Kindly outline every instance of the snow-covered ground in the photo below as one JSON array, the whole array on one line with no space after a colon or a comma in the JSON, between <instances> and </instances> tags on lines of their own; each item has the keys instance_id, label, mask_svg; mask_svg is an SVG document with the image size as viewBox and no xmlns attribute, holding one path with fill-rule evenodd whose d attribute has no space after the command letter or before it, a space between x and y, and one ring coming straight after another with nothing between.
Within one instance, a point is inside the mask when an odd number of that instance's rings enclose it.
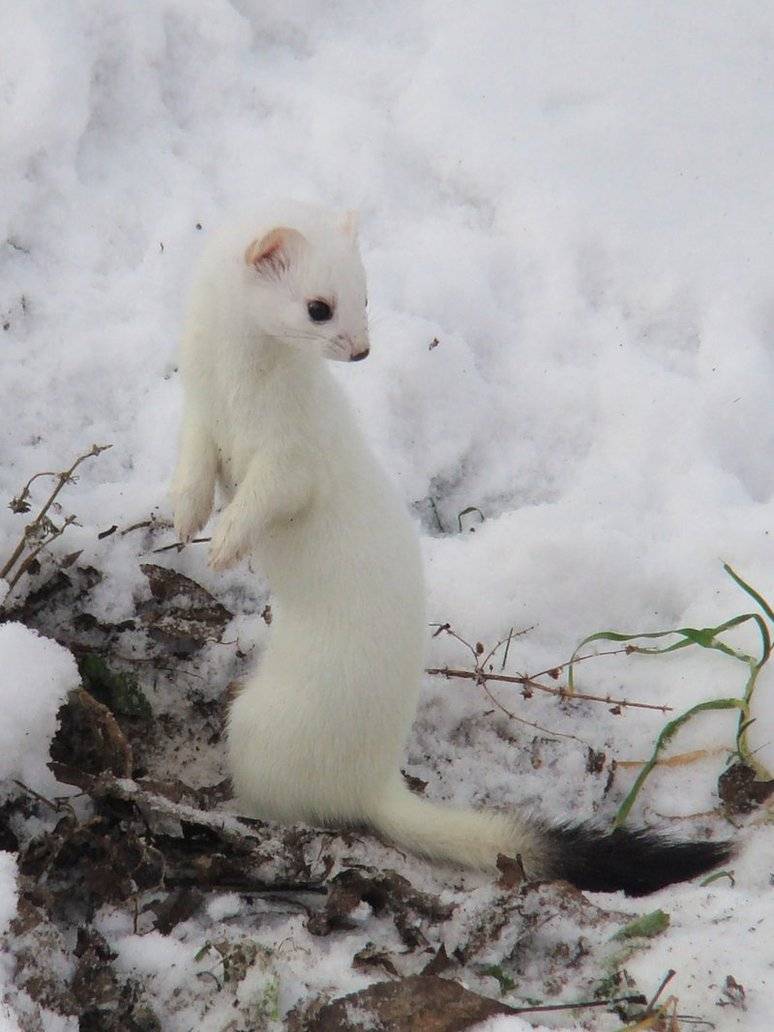
<instances>
[{"instance_id":1,"label":"snow-covered ground","mask_svg":"<svg viewBox=\"0 0 774 1032\"><path fill-rule=\"evenodd\" d=\"M509 672L542 670L567 659L580 639L598 630L645 631L716 624L754 606L722 569L725 560L766 596L774 595L774 13L768 5L738 2L439 2L152 0L110 5L94 0L5 0L0 9L0 356L0 567L12 552L26 519L5 505L37 471L63 469L96 442L113 448L83 464L58 501L79 519L49 550L101 571L90 612L107 624L131 618L146 582L139 563L160 562L196 580L239 614L224 638L261 646L265 587L246 566L220 576L207 570L205 545L149 557L145 550L173 541L172 532L96 535L170 514L167 494L181 401L174 352L190 270L204 238L224 210L278 193L361 211L373 348L367 363L337 369L375 446L422 525L432 619L487 645L528 627L509 647ZM594 900L635 915L659 907L671 915L671 927L625 963L642 992L652 995L670 967L679 1012L700 1016L722 1031L767 1032L771 1027L774 828L761 807L735 829L707 813L718 805L716 783L734 743L735 712L706 712L680 730L672 752L706 751L698 761L657 769L639 796L633 817L691 834L706 824L742 843L733 883L674 887L646 901ZM508 805L523 801L551 816L614 815L637 770L620 762L646 759L666 718L659 712L523 698L507 686L491 688L498 701L525 719L581 740L561 739L510 720L473 683L429 678L405 767L440 798ZM61 649L20 628L0 627L1 773L51 795L44 767L53 704L78 679ZM726 656L701 651L659 658L609 656L578 667L578 690L685 708L707 699L742 693L746 669ZM140 939L119 912L97 915L124 971L159 976L158 997L168 1002L174 949L183 971L216 924L234 916L212 903L202 924L187 923L185 947L173 936ZM338 996L385 975L352 974L352 947L328 938L313 988ZM754 697L750 742L761 765L774 768L774 684L764 675ZM223 763L204 746L177 777L206 785ZM232 662L212 654L197 669L213 699L224 690ZM469 658L453 638L428 634L430 663L461 665ZM13 914L14 864L0 853L0 930ZM304 994L295 961L278 974L280 1011ZM744 1005L718 1007L728 974L745 987ZM175 711L175 679L150 694L159 711ZM585 743L607 754L604 772L587 776ZM560 1027L614 1028L610 1015L576 1025ZM39 691L45 701L21 711L21 695ZM490 1027L522 1029L523 1018L498 1018ZM5 604L17 604L30 586L23 577ZM77 1025L49 1016L47 1028L69 1032ZM755 633L742 630L736 642L755 649ZM10 986L14 965L5 957L0 972ZM620 763L605 794L612 759Z\"/></svg>"}]
</instances>

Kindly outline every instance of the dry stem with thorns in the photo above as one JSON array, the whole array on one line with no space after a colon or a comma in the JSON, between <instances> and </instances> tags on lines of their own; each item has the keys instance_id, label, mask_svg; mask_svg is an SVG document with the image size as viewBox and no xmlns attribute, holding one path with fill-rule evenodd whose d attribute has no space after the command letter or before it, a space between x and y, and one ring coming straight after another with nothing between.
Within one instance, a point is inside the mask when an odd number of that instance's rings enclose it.
<instances>
[{"instance_id":1,"label":"dry stem with thorns","mask_svg":"<svg viewBox=\"0 0 774 1032\"><path fill-rule=\"evenodd\" d=\"M56 485L36 516L25 528L20 540L6 563L0 570L0 579L7 580L10 592L29 569L40 552L53 541L64 533L67 527L76 522L76 515L68 515L59 526L47 514L66 484L76 482L75 471L82 462L91 457L96 456L113 446L109 445L103 446L93 445L91 449L77 458L67 470L58 473L47 471L37 473L29 479L18 496L12 499L8 506L16 513L27 513L32 508L29 501L32 483L40 477L53 477L56 481Z\"/></svg>"},{"instance_id":2,"label":"dry stem with thorns","mask_svg":"<svg viewBox=\"0 0 774 1032\"><path fill-rule=\"evenodd\" d=\"M562 670L575 663L605 655L628 654L635 650L630 646L579 656L550 668L530 675L510 675L494 672L491 661L502 647L506 647L503 659L503 668L512 637L527 633L528 628L515 634L512 628L507 638L500 640L487 653L482 643L471 644L455 632L449 624L435 624L434 638L443 633L448 634L470 651L475 665L472 670L446 667L426 669L430 675L474 680L500 709L505 709L491 695L487 686L490 681L521 685L523 698L530 698L535 690L555 695L561 698L603 703L619 711L625 708L636 708L656 710L666 713L673 707L633 701L606 696L593 695L572 691L566 686L553 686L542 683L538 679L542 677L558 678ZM508 711L504 710L511 718L523 720Z\"/></svg>"}]
</instances>

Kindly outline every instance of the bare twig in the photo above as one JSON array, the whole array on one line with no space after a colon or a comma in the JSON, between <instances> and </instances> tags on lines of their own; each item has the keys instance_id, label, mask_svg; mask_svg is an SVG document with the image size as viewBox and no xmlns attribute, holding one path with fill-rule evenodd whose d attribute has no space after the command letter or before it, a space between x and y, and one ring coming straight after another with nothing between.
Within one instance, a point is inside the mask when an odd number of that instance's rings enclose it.
<instances>
[{"instance_id":1,"label":"bare twig","mask_svg":"<svg viewBox=\"0 0 774 1032\"><path fill-rule=\"evenodd\" d=\"M425 669L428 675L475 680L477 684L493 681L517 684L528 689L533 689L552 694L564 699L598 702L623 708L639 708L666 712L671 711L672 707L665 705L650 704L605 696L569 692L566 687L555 687L542 684L534 680L533 676L517 676L491 673L480 669L469 670L445 667Z\"/></svg>"},{"instance_id":2,"label":"bare twig","mask_svg":"<svg viewBox=\"0 0 774 1032\"><path fill-rule=\"evenodd\" d=\"M429 625L436 628L432 637L436 637L443 633L448 635L456 640L472 653L476 666L479 666L479 654L474 646L457 634L453 629L449 623L443 624L433 624Z\"/></svg>"},{"instance_id":3,"label":"bare twig","mask_svg":"<svg viewBox=\"0 0 774 1032\"><path fill-rule=\"evenodd\" d=\"M67 797L59 797L52 801L38 792L17 779L12 779L14 784L39 802L44 804L56 812L60 812L63 809L69 810L72 814L72 807Z\"/></svg>"},{"instance_id":4,"label":"bare twig","mask_svg":"<svg viewBox=\"0 0 774 1032\"><path fill-rule=\"evenodd\" d=\"M658 999L669 982L675 975L676 971L672 969L669 969L652 998L648 1004L646 1009L646 1013L652 1012Z\"/></svg>"},{"instance_id":5,"label":"bare twig","mask_svg":"<svg viewBox=\"0 0 774 1032\"><path fill-rule=\"evenodd\" d=\"M546 728L536 723L520 717L508 710L489 690L485 684L481 684L480 686L492 703L509 718L537 730L552 736L563 737L575 740L579 742L588 748L591 748L590 744L582 739L569 733L554 730Z\"/></svg>"},{"instance_id":6,"label":"bare twig","mask_svg":"<svg viewBox=\"0 0 774 1032\"><path fill-rule=\"evenodd\" d=\"M135 530L151 527L157 525L155 519L149 519L135 523L121 530L119 535L123 536Z\"/></svg>"},{"instance_id":7,"label":"bare twig","mask_svg":"<svg viewBox=\"0 0 774 1032\"><path fill-rule=\"evenodd\" d=\"M429 499L429 503L435 518L438 529L440 533L445 534L446 532L443 524L434 498L430 495Z\"/></svg>"},{"instance_id":8,"label":"bare twig","mask_svg":"<svg viewBox=\"0 0 774 1032\"><path fill-rule=\"evenodd\" d=\"M38 546L27 556L18 568L15 574L8 582L9 586L9 590L13 589L23 575L30 567L42 549L64 533L66 528L76 522L76 517L71 515L66 518L62 526L58 528L54 527L50 534L42 540Z\"/></svg>"},{"instance_id":9,"label":"bare twig","mask_svg":"<svg viewBox=\"0 0 774 1032\"><path fill-rule=\"evenodd\" d=\"M550 686L537 681L541 677L558 678L561 671L570 665L570 660L530 675L510 675L493 673L490 663L500 648L505 645L505 653L502 665L503 669L512 638L525 634L533 628L527 628L514 634L512 627L507 637L499 641L484 655L485 647L479 643L474 646L456 633L449 623L430 625L435 628L433 638L445 633L454 638L470 652L474 661L474 670L463 670L455 668L428 668L426 674L475 680L477 684L484 686L486 681L496 681L521 685L527 698L533 689L565 698L605 703L610 706L649 709L667 712L673 708L668 706L635 702L611 697L578 693L565 686ZM628 654L632 651L631 646L578 656L571 662L575 663L605 655Z\"/></svg>"},{"instance_id":10,"label":"bare twig","mask_svg":"<svg viewBox=\"0 0 774 1032\"><path fill-rule=\"evenodd\" d=\"M67 470L57 473L47 471L35 474L24 486L21 492L10 504L15 513L29 511L28 499L32 483L39 477L55 477L56 485L35 518L25 528L21 538L8 560L0 571L0 578L7 579L22 556L26 548L32 548L31 552L24 560L15 574L9 581L9 587L13 588L41 550L62 534L67 527L75 522L75 516L68 516L61 527L56 527L47 516L49 510L66 484L75 482L75 470L87 459L98 455L113 446L109 445L103 446L93 445L89 451L79 456ZM42 529L44 533L35 548L31 544Z\"/></svg>"},{"instance_id":11,"label":"bare twig","mask_svg":"<svg viewBox=\"0 0 774 1032\"><path fill-rule=\"evenodd\" d=\"M586 1001L575 1001L558 1004L548 1004L520 1007L509 1007L510 1011L515 1013L548 1012L571 1009L609 1007L624 1003L633 1004L643 1004L646 998L640 994L609 999Z\"/></svg>"},{"instance_id":12,"label":"bare twig","mask_svg":"<svg viewBox=\"0 0 774 1032\"><path fill-rule=\"evenodd\" d=\"M169 545L163 546L152 550L151 554L156 554L165 552L170 550L175 549L179 552L188 544L206 543L212 541L211 537L205 537L203 538L193 539L189 542L175 542Z\"/></svg>"},{"instance_id":13,"label":"bare twig","mask_svg":"<svg viewBox=\"0 0 774 1032\"><path fill-rule=\"evenodd\" d=\"M210 891L219 892L226 888L239 895L262 896L276 897L286 902L294 902L293 898L283 894L296 892L317 895L326 895L329 891L327 886L323 883L317 882L292 882L272 884L247 881L243 882L233 881L219 881L210 885L197 883L197 888L204 892ZM172 874L165 877L165 886L170 887L186 887L191 885L191 877L179 877Z\"/></svg>"},{"instance_id":14,"label":"bare twig","mask_svg":"<svg viewBox=\"0 0 774 1032\"><path fill-rule=\"evenodd\" d=\"M504 672L507 661L509 649L513 634L513 627L511 627L508 636L504 653L501 666L501 673Z\"/></svg>"},{"instance_id":15,"label":"bare twig","mask_svg":"<svg viewBox=\"0 0 774 1032\"><path fill-rule=\"evenodd\" d=\"M18 496L13 501L14 506L20 506L24 504L29 495L30 488L33 482L39 478L44 477L57 477L61 475L60 473L49 471L43 471L35 474L29 479Z\"/></svg>"},{"instance_id":16,"label":"bare twig","mask_svg":"<svg viewBox=\"0 0 774 1032\"><path fill-rule=\"evenodd\" d=\"M497 642L490 650L483 659L476 664L482 669L489 666L492 659L504 644L506 646L500 671L504 670L511 641L515 637L520 637L527 634L534 629L534 625L515 632L511 627L508 637ZM478 654L478 647L475 652Z\"/></svg>"},{"instance_id":17,"label":"bare twig","mask_svg":"<svg viewBox=\"0 0 774 1032\"><path fill-rule=\"evenodd\" d=\"M556 679L562 670L570 666L571 662L574 665L580 662L605 656L620 655L624 654L628 655L635 651L631 646L625 646L621 648L595 652L576 657L571 661L569 660L555 666L531 675L531 677L535 678L543 676L550 676Z\"/></svg>"}]
</instances>

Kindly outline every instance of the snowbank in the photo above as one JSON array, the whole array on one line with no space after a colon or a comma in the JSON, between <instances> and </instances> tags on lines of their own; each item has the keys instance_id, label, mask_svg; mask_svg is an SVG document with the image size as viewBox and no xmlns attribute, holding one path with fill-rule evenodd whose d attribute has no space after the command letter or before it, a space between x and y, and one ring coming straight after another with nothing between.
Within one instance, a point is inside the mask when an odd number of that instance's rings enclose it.
<instances>
[{"instance_id":1,"label":"snowbank","mask_svg":"<svg viewBox=\"0 0 774 1032\"><path fill-rule=\"evenodd\" d=\"M18 623L0 624L0 739L0 780L17 779L33 790L45 794L58 785L46 765L49 759L49 745L57 727L56 714L66 698L68 691L78 686L80 680L73 656L59 644Z\"/></svg>"}]
</instances>

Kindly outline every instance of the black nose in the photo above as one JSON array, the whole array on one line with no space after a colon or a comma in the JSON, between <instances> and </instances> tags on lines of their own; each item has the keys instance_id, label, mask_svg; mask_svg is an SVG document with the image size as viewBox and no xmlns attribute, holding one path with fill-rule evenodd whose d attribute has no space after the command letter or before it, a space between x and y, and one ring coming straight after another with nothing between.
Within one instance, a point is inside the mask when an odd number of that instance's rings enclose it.
<instances>
[{"instance_id":1,"label":"black nose","mask_svg":"<svg viewBox=\"0 0 774 1032\"><path fill-rule=\"evenodd\" d=\"M359 361L364 359L368 356L370 352L370 348L366 348L366 349L357 354L352 355L350 361Z\"/></svg>"}]
</instances>

